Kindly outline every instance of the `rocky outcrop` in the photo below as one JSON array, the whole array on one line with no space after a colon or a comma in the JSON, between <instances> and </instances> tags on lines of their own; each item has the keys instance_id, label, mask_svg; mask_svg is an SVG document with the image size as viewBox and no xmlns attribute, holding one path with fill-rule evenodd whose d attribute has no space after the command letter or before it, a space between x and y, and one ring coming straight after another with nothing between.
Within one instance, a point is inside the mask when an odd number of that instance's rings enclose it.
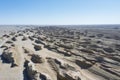
<instances>
[{"instance_id":1,"label":"rocky outcrop","mask_svg":"<svg viewBox=\"0 0 120 80\"><path fill-rule=\"evenodd\" d=\"M70 71L63 71L57 74L57 80L81 80L81 79L78 74L80 73L76 74L78 72Z\"/></svg>"},{"instance_id":2,"label":"rocky outcrop","mask_svg":"<svg viewBox=\"0 0 120 80\"><path fill-rule=\"evenodd\" d=\"M42 73L40 73L40 79L43 80L52 80L49 75Z\"/></svg>"},{"instance_id":3,"label":"rocky outcrop","mask_svg":"<svg viewBox=\"0 0 120 80\"><path fill-rule=\"evenodd\" d=\"M56 59L54 59L55 63L58 64L61 69L70 70L76 71L74 70L76 69L72 66L66 63L62 60Z\"/></svg>"},{"instance_id":4,"label":"rocky outcrop","mask_svg":"<svg viewBox=\"0 0 120 80\"><path fill-rule=\"evenodd\" d=\"M50 50L57 50L58 47L54 45L52 45L46 44L48 45L44 45L44 47Z\"/></svg>"},{"instance_id":5,"label":"rocky outcrop","mask_svg":"<svg viewBox=\"0 0 120 80\"><path fill-rule=\"evenodd\" d=\"M80 79L79 75L74 73L78 73L76 72L77 70L75 70L76 69L71 66L69 64L65 64L65 63L57 59L53 59L53 58L47 58L50 65L51 65L52 68L53 68L53 70L55 70L56 73L57 75L57 80L82 80ZM74 74L74 75L73 75Z\"/></svg>"},{"instance_id":6,"label":"rocky outcrop","mask_svg":"<svg viewBox=\"0 0 120 80\"><path fill-rule=\"evenodd\" d=\"M87 69L93 66L94 65L90 63L90 62L82 60L76 60L75 63L79 66L80 66L81 69Z\"/></svg>"},{"instance_id":7,"label":"rocky outcrop","mask_svg":"<svg viewBox=\"0 0 120 80\"><path fill-rule=\"evenodd\" d=\"M34 47L35 51L38 51L42 49L40 45L34 44Z\"/></svg>"},{"instance_id":8,"label":"rocky outcrop","mask_svg":"<svg viewBox=\"0 0 120 80\"><path fill-rule=\"evenodd\" d=\"M5 34L1 37L4 37L9 38L10 36L6 34Z\"/></svg>"},{"instance_id":9,"label":"rocky outcrop","mask_svg":"<svg viewBox=\"0 0 120 80\"><path fill-rule=\"evenodd\" d=\"M27 37L32 41L35 39L31 36Z\"/></svg>"},{"instance_id":10,"label":"rocky outcrop","mask_svg":"<svg viewBox=\"0 0 120 80\"><path fill-rule=\"evenodd\" d=\"M22 41L28 40L27 39L27 37L23 36Z\"/></svg>"},{"instance_id":11,"label":"rocky outcrop","mask_svg":"<svg viewBox=\"0 0 120 80\"><path fill-rule=\"evenodd\" d=\"M32 54L31 57L32 62L37 63L41 63L45 62L43 58L40 56L36 54Z\"/></svg>"},{"instance_id":12,"label":"rocky outcrop","mask_svg":"<svg viewBox=\"0 0 120 80\"><path fill-rule=\"evenodd\" d=\"M66 51L62 48L57 48L57 52L62 54L66 56L71 56L72 54L71 53Z\"/></svg>"},{"instance_id":13,"label":"rocky outcrop","mask_svg":"<svg viewBox=\"0 0 120 80\"><path fill-rule=\"evenodd\" d=\"M23 36L23 33L19 33L18 36Z\"/></svg>"},{"instance_id":14,"label":"rocky outcrop","mask_svg":"<svg viewBox=\"0 0 120 80\"><path fill-rule=\"evenodd\" d=\"M0 48L7 48L9 46L4 45L3 44Z\"/></svg>"},{"instance_id":15,"label":"rocky outcrop","mask_svg":"<svg viewBox=\"0 0 120 80\"><path fill-rule=\"evenodd\" d=\"M64 44L59 43L55 44L60 47L62 47L66 49L73 49L74 48L73 45L67 44L68 43Z\"/></svg>"},{"instance_id":16,"label":"rocky outcrop","mask_svg":"<svg viewBox=\"0 0 120 80\"><path fill-rule=\"evenodd\" d=\"M17 40L16 37L14 37L10 40L15 41Z\"/></svg>"},{"instance_id":17,"label":"rocky outcrop","mask_svg":"<svg viewBox=\"0 0 120 80\"><path fill-rule=\"evenodd\" d=\"M48 75L44 73L38 72L36 68L35 70L35 67L33 63L31 61L25 60L24 66L25 68L24 73L24 77L26 77L26 79L24 80L52 80L49 75Z\"/></svg>"},{"instance_id":18,"label":"rocky outcrop","mask_svg":"<svg viewBox=\"0 0 120 80\"><path fill-rule=\"evenodd\" d=\"M55 62L53 58L47 58L47 60L48 62L56 73L59 73L59 69Z\"/></svg>"},{"instance_id":19,"label":"rocky outcrop","mask_svg":"<svg viewBox=\"0 0 120 80\"><path fill-rule=\"evenodd\" d=\"M11 63L14 62L13 55L12 57L12 52L10 52L4 51L2 55L2 59L3 57L4 59L7 63Z\"/></svg>"},{"instance_id":20,"label":"rocky outcrop","mask_svg":"<svg viewBox=\"0 0 120 80\"><path fill-rule=\"evenodd\" d=\"M30 52L27 48L23 47L22 47L24 51L24 53L30 53Z\"/></svg>"},{"instance_id":21,"label":"rocky outcrop","mask_svg":"<svg viewBox=\"0 0 120 80\"><path fill-rule=\"evenodd\" d=\"M7 63L11 63L11 67L17 66L17 62L16 64L14 57L14 53L9 51L4 51L1 56L1 57L3 61L4 64L4 62Z\"/></svg>"},{"instance_id":22,"label":"rocky outcrop","mask_svg":"<svg viewBox=\"0 0 120 80\"><path fill-rule=\"evenodd\" d=\"M103 50L109 53L111 53L116 52L111 48L103 48Z\"/></svg>"},{"instance_id":23,"label":"rocky outcrop","mask_svg":"<svg viewBox=\"0 0 120 80\"><path fill-rule=\"evenodd\" d=\"M44 43L40 40L35 40L35 43L39 44L43 44L44 46Z\"/></svg>"},{"instance_id":24,"label":"rocky outcrop","mask_svg":"<svg viewBox=\"0 0 120 80\"><path fill-rule=\"evenodd\" d=\"M40 77L40 75L35 68L33 63L27 60L26 60L24 64L25 70L24 69L24 74L26 74L26 78L29 80L40 80L39 75Z\"/></svg>"},{"instance_id":25,"label":"rocky outcrop","mask_svg":"<svg viewBox=\"0 0 120 80\"><path fill-rule=\"evenodd\" d=\"M6 43L10 44L14 42L11 41L6 41Z\"/></svg>"},{"instance_id":26,"label":"rocky outcrop","mask_svg":"<svg viewBox=\"0 0 120 80\"><path fill-rule=\"evenodd\" d=\"M92 50L88 49L80 49L80 51L91 54L92 53L93 55L94 52Z\"/></svg>"}]
</instances>

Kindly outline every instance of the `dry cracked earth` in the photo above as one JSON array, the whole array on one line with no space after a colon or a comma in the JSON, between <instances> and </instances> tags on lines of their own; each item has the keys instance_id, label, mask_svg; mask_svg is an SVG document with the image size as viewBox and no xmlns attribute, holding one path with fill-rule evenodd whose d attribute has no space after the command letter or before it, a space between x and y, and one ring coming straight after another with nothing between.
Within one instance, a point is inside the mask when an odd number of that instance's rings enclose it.
<instances>
[{"instance_id":1,"label":"dry cracked earth","mask_svg":"<svg viewBox=\"0 0 120 80\"><path fill-rule=\"evenodd\" d=\"M16 32L12 32L8 34L4 34L0 39L4 39L1 45L0 46L1 51L0 52L1 57L0 62L0 80L120 80L120 30L115 28L116 29L101 29L91 28L82 29L66 27L57 27L48 26L44 27L36 27L30 28L32 27L22 30L17 30Z\"/></svg>"}]
</instances>

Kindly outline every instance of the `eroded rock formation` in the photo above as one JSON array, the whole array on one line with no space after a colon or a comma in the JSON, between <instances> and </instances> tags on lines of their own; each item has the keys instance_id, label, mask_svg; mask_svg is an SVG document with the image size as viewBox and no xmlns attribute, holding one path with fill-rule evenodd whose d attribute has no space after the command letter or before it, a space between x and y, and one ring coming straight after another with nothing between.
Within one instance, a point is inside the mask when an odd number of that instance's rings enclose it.
<instances>
[{"instance_id":1,"label":"eroded rock formation","mask_svg":"<svg viewBox=\"0 0 120 80\"><path fill-rule=\"evenodd\" d=\"M7 34L3 35L3 40L5 41L1 44L0 49L1 56L0 69L0 78L5 76L7 78L1 79L4 80L19 80L18 77L23 79L26 80L119 80L120 78L120 69L119 71L120 65L120 42L119 40L120 36L119 29L118 31L114 30L108 31L110 30L98 29L81 29L72 27L62 27L50 26L42 27L36 26L38 27L32 27L22 30L17 31L16 33L14 32L8 35ZM2 74L4 70L4 74Z\"/></svg>"}]
</instances>

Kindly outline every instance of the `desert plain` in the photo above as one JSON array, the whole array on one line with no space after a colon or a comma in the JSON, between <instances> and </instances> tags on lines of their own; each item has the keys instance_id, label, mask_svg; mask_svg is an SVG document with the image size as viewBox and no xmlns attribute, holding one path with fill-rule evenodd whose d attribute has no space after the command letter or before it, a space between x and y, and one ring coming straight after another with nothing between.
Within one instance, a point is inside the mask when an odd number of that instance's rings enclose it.
<instances>
[{"instance_id":1,"label":"desert plain","mask_svg":"<svg viewBox=\"0 0 120 80\"><path fill-rule=\"evenodd\" d=\"M69 26L61 25L55 26L23 25L1 25L0 28L0 80L120 80L120 25L85 25L82 26L78 25L67 25Z\"/></svg>"}]
</instances>

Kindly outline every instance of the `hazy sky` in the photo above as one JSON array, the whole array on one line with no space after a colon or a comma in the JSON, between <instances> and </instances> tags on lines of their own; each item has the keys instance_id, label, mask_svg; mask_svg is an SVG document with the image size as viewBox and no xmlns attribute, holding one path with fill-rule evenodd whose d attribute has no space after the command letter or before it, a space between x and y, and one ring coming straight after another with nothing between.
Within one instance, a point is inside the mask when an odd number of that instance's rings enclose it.
<instances>
[{"instance_id":1,"label":"hazy sky","mask_svg":"<svg viewBox=\"0 0 120 80\"><path fill-rule=\"evenodd\" d=\"M40 25L49 24L47 25L52 24L57 25L61 24L62 25L67 24L71 25L69 24L120 24L120 0L0 0L0 24L42 24Z\"/></svg>"}]
</instances>

